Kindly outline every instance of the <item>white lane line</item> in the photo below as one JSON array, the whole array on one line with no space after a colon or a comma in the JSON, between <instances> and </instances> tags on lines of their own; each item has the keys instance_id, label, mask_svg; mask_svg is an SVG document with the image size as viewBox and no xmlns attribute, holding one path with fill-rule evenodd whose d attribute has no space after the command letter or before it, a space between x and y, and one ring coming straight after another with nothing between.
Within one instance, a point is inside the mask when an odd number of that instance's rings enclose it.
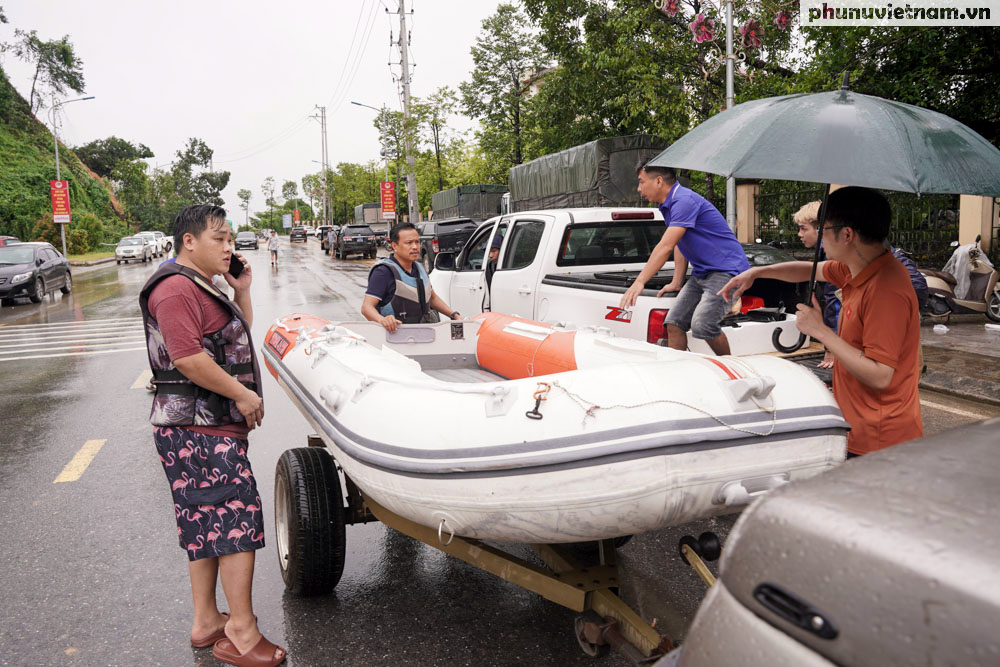
<instances>
[{"instance_id":1,"label":"white lane line","mask_svg":"<svg viewBox=\"0 0 1000 667\"><path fill-rule=\"evenodd\" d=\"M78 338L72 338L65 340L59 340L55 341L45 339L13 344L0 344L0 350L7 349L23 348L33 346L46 345L47 349L71 347L76 345L89 346L99 345L99 341L109 341L115 344L129 344L144 341L145 337L141 332L136 334L121 336L101 336L96 339Z\"/></svg>"},{"instance_id":2,"label":"white lane line","mask_svg":"<svg viewBox=\"0 0 1000 667\"><path fill-rule=\"evenodd\" d=\"M152 374L151 370L147 369L140 373L136 380L129 389L145 389L148 384L152 378Z\"/></svg>"},{"instance_id":3,"label":"white lane line","mask_svg":"<svg viewBox=\"0 0 1000 667\"><path fill-rule=\"evenodd\" d=\"M89 465L106 442L105 438L100 440L88 440L65 467L53 483L60 483L77 481L83 474Z\"/></svg>"},{"instance_id":4,"label":"white lane line","mask_svg":"<svg viewBox=\"0 0 1000 667\"><path fill-rule=\"evenodd\" d=\"M943 404L930 401L924 399L920 399L920 404L932 409L950 412L954 414L981 420L989 418L994 415L976 413L956 408Z\"/></svg>"},{"instance_id":5,"label":"white lane line","mask_svg":"<svg viewBox=\"0 0 1000 667\"><path fill-rule=\"evenodd\" d=\"M56 350L71 350L74 348L82 348L86 349L103 348L113 346L134 345L145 340L142 338L136 338L104 343L89 343L76 345L70 344L39 347L6 351L0 351L0 358L32 352L44 352Z\"/></svg>"},{"instance_id":6,"label":"white lane line","mask_svg":"<svg viewBox=\"0 0 1000 667\"><path fill-rule=\"evenodd\" d=\"M130 317L128 318L119 318L86 320L70 320L62 322L41 323L18 325L3 325L4 330L26 329L46 327L54 327L77 326L99 323L126 322L142 322L141 317Z\"/></svg>"},{"instance_id":7,"label":"white lane line","mask_svg":"<svg viewBox=\"0 0 1000 667\"><path fill-rule=\"evenodd\" d=\"M146 347L136 347L107 350L100 350L77 352L72 352L42 355L34 355L19 357L8 357L6 358L0 357L0 363L4 362L57 357L90 355L101 354L106 354L120 352L145 351Z\"/></svg>"}]
</instances>

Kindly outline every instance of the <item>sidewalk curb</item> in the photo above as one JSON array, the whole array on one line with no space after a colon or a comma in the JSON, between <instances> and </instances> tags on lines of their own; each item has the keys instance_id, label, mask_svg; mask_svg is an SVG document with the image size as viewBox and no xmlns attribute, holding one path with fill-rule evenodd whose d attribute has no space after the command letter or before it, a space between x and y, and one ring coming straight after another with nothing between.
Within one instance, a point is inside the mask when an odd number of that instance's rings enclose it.
<instances>
[{"instance_id":1,"label":"sidewalk curb","mask_svg":"<svg viewBox=\"0 0 1000 667\"><path fill-rule=\"evenodd\" d=\"M929 370L920 377L919 389L925 389L975 402L983 403L1000 407L1000 387L995 383L975 378L949 375L938 371Z\"/></svg>"},{"instance_id":2,"label":"sidewalk curb","mask_svg":"<svg viewBox=\"0 0 1000 667\"><path fill-rule=\"evenodd\" d=\"M115 257L109 257L100 259L87 261L83 262L77 261L69 261L70 266L76 266L81 267L90 266L94 266L115 261Z\"/></svg>"}]
</instances>

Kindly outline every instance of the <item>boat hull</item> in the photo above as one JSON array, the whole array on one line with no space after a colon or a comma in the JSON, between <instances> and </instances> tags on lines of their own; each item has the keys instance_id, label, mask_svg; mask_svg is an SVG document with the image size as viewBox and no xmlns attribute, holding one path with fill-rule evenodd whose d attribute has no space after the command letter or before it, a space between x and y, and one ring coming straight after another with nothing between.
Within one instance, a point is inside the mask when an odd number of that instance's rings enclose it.
<instances>
[{"instance_id":1,"label":"boat hull","mask_svg":"<svg viewBox=\"0 0 1000 667\"><path fill-rule=\"evenodd\" d=\"M499 407L481 393L454 393L440 382L420 383L424 374L376 348L393 347L377 329L354 323L345 328L316 321L296 326L282 325L298 331L284 346L269 333L264 352L269 368L349 477L365 493L388 510L420 524L465 537L511 542L542 543L580 542L648 531L743 509L754 498L785 483L811 477L840 464L845 456L846 426L826 390L805 370L800 376L818 400L802 400L802 388L776 390L779 402L798 401L773 415L757 409L739 410L719 397L712 379L678 390L685 401L706 406L702 415L678 399L613 411L610 399L624 392L607 388L650 385L665 368L689 377L696 372L710 378L707 360L697 355L614 365L496 383L510 391ZM526 418L534 387L546 380L560 389L549 393L539 421ZM590 417L570 396L585 391L608 410ZM798 374L797 366L779 359L762 358L758 367ZM451 346L452 360L475 352ZM395 381L385 379L388 366L396 369Z\"/></svg>"}]
</instances>

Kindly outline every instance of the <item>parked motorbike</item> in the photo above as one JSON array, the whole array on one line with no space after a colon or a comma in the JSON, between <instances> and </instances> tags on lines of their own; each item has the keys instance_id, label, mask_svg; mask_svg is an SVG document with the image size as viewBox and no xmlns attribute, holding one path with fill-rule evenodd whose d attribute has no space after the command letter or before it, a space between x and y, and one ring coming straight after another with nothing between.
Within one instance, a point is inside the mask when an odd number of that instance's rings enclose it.
<instances>
[{"instance_id":1,"label":"parked motorbike","mask_svg":"<svg viewBox=\"0 0 1000 667\"><path fill-rule=\"evenodd\" d=\"M941 316L951 314L985 314L987 318L995 322L1000 322L1000 276L980 247L981 236L977 236L975 243L959 246L957 242L952 243L956 248L948 262L942 270L920 269L927 282L929 295L928 308L932 315Z\"/></svg>"}]
</instances>

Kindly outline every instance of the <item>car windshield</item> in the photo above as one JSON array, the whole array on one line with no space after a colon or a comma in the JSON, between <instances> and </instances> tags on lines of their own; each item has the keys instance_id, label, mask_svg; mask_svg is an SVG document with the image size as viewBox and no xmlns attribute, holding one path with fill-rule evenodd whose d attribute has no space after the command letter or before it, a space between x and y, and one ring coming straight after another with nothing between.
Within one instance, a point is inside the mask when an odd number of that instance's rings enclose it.
<instances>
[{"instance_id":1,"label":"car windshield","mask_svg":"<svg viewBox=\"0 0 1000 667\"><path fill-rule=\"evenodd\" d=\"M437 233L441 233L454 231L465 228L474 228L478 225L474 222L469 220L457 220L459 221L443 222L437 223Z\"/></svg>"},{"instance_id":2,"label":"car windshield","mask_svg":"<svg viewBox=\"0 0 1000 667\"><path fill-rule=\"evenodd\" d=\"M619 222L613 221L572 225L568 226L563 236L557 261L557 266L573 266L645 263L663 235L664 225L661 220Z\"/></svg>"},{"instance_id":3,"label":"car windshield","mask_svg":"<svg viewBox=\"0 0 1000 667\"><path fill-rule=\"evenodd\" d=\"M236 237L238 239L251 239L251 240L255 238L255 234L252 232L239 232Z\"/></svg>"},{"instance_id":4,"label":"car windshield","mask_svg":"<svg viewBox=\"0 0 1000 667\"><path fill-rule=\"evenodd\" d=\"M143 243L142 239L130 238L124 238L119 241L118 245L123 246L142 245Z\"/></svg>"},{"instance_id":5,"label":"car windshield","mask_svg":"<svg viewBox=\"0 0 1000 667\"><path fill-rule=\"evenodd\" d=\"M351 225L344 228L345 234L359 235L374 234L374 232L369 226L365 225Z\"/></svg>"},{"instance_id":6,"label":"car windshield","mask_svg":"<svg viewBox=\"0 0 1000 667\"><path fill-rule=\"evenodd\" d=\"M294 232L301 232L305 231L305 228L303 227L296 227L291 230Z\"/></svg>"},{"instance_id":7,"label":"car windshield","mask_svg":"<svg viewBox=\"0 0 1000 667\"><path fill-rule=\"evenodd\" d=\"M0 265L5 265L28 264L32 262L34 257L34 248L30 246L26 247L7 246L0 247Z\"/></svg>"}]
</instances>

